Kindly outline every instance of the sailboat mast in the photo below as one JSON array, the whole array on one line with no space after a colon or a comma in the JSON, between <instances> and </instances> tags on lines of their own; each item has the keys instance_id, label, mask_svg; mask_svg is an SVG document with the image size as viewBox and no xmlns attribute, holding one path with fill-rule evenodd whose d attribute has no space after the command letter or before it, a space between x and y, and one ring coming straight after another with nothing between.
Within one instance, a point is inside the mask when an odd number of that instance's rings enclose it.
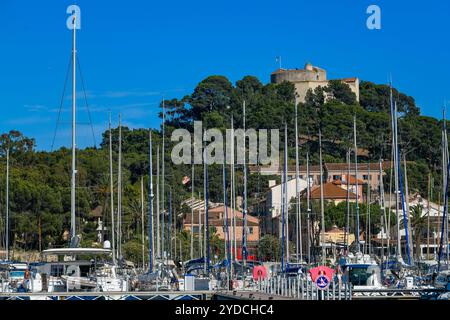
<instances>
[{"instance_id":1,"label":"sailboat mast","mask_svg":"<svg viewBox=\"0 0 450 320\"><path fill-rule=\"evenodd\" d=\"M144 215L144 185L143 176L141 176L141 186L140 184L141 190L141 236L142 256L142 270L145 270L145 238L144 240L145 235L144 228L145 228Z\"/></svg>"},{"instance_id":2,"label":"sailboat mast","mask_svg":"<svg viewBox=\"0 0 450 320\"><path fill-rule=\"evenodd\" d=\"M308 233L307 231L308 241L308 263L311 263L311 231L310 216L311 212L310 201L310 181L309 160L309 152L307 152L306 157L306 165L307 185L307 200L306 198L307 206L307 225Z\"/></svg>"},{"instance_id":3,"label":"sailboat mast","mask_svg":"<svg viewBox=\"0 0 450 320\"><path fill-rule=\"evenodd\" d=\"M119 112L119 140L118 163L118 184L117 191L118 195L117 199L118 205L117 203L118 226L118 230L117 237L118 245L117 247L119 260L122 258L122 201L122 174L121 170L122 160L122 136L121 119L121 115Z\"/></svg>"},{"instance_id":4,"label":"sailboat mast","mask_svg":"<svg viewBox=\"0 0 450 320\"><path fill-rule=\"evenodd\" d=\"M410 253L410 257L411 261L414 261L413 238L412 228L411 224L412 224L410 211L409 200L408 175L407 177L407 174L406 157L404 153L403 155L404 161L405 189L405 194L406 212L408 233L409 235L408 239L407 239L409 243Z\"/></svg>"},{"instance_id":5,"label":"sailboat mast","mask_svg":"<svg viewBox=\"0 0 450 320\"><path fill-rule=\"evenodd\" d=\"M236 260L237 249L236 232L236 227L235 204L235 172L234 163L235 159L234 144L234 125L233 114L231 117L231 165L230 163L231 169L231 186L230 190L231 194L231 200L232 232L232 261Z\"/></svg>"},{"instance_id":6,"label":"sailboat mast","mask_svg":"<svg viewBox=\"0 0 450 320\"><path fill-rule=\"evenodd\" d=\"M192 261L194 254L194 250L193 246L194 242L194 177L195 171L194 166L194 162L192 163L191 174L191 223L190 230L191 228L190 243L190 258Z\"/></svg>"},{"instance_id":7,"label":"sailboat mast","mask_svg":"<svg viewBox=\"0 0 450 320\"><path fill-rule=\"evenodd\" d=\"M439 246L438 265L438 272L440 271L441 261L443 253L443 244L446 244L447 262L448 264L448 244L446 240L448 239L448 235L449 234L445 235L447 222L448 220L447 216L448 206L448 185L449 181L448 172L449 168L448 157L446 127L445 114L445 110L444 108L443 117L442 144L443 166L442 164L443 176L443 195L444 203L443 212L443 216L441 228L441 233Z\"/></svg>"},{"instance_id":8,"label":"sailboat mast","mask_svg":"<svg viewBox=\"0 0 450 320\"><path fill-rule=\"evenodd\" d=\"M346 177L347 182L346 203L346 220L345 237L344 242L345 240L345 249L348 254L349 248L349 243L350 223L350 173L351 169L350 160L350 149L348 149L346 154L347 168L347 179Z\"/></svg>"},{"instance_id":9,"label":"sailboat mast","mask_svg":"<svg viewBox=\"0 0 450 320\"><path fill-rule=\"evenodd\" d=\"M208 170L207 165L208 167L206 156L206 149L205 147L203 152L204 172L204 210L205 210L204 214L205 224L204 222L205 234L204 240L205 242L205 251L206 249L205 256L204 271L205 273L209 272L210 257L210 253L209 230L209 215L208 217L209 210L208 205L209 207L208 198Z\"/></svg>"},{"instance_id":10,"label":"sailboat mast","mask_svg":"<svg viewBox=\"0 0 450 320\"><path fill-rule=\"evenodd\" d=\"M247 178L246 155L246 104L244 99L243 104L243 123L244 139L243 162L244 183L243 206L243 226L242 249L242 254L243 264L245 268L247 261L247 203Z\"/></svg>"},{"instance_id":11,"label":"sailboat mast","mask_svg":"<svg viewBox=\"0 0 450 320\"><path fill-rule=\"evenodd\" d=\"M396 125L395 123L396 119L395 114L393 115L394 119L394 126L395 144L394 149L395 147L394 158L394 164L395 172L394 170L395 190L396 211L397 225L397 253L400 258L401 256L401 244L400 223L400 218L398 200L399 202L399 185L398 172L398 168L397 161L398 163L397 154L397 148Z\"/></svg>"},{"instance_id":12,"label":"sailboat mast","mask_svg":"<svg viewBox=\"0 0 450 320\"><path fill-rule=\"evenodd\" d=\"M387 242L387 252L389 256L389 240L388 240L390 236L389 232L390 232L387 226L386 207L384 189L382 166L382 159L380 159L379 164L379 178L380 198L380 205L383 212L382 218L383 222L382 221L382 226L385 230ZM382 244L383 258L384 256L384 246L383 235L382 237Z\"/></svg>"},{"instance_id":13,"label":"sailboat mast","mask_svg":"<svg viewBox=\"0 0 450 320\"><path fill-rule=\"evenodd\" d=\"M430 171L428 175L428 179L427 188L428 186L427 195L427 259L426 257L427 260L430 259L430 197L430 187L431 183L430 179L431 173Z\"/></svg>"},{"instance_id":14,"label":"sailboat mast","mask_svg":"<svg viewBox=\"0 0 450 320\"><path fill-rule=\"evenodd\" d=\"M115 231L114 206L114 187L113 172L112 149L112 140L111 117L111 112L109 115L109 158L110 180L110 200L111 222L111 232L112 252L113 264L116 265L116 256Z\"/></svg>"},{"instance_id":15,"label":"sailboat mast","mask_svg":"<svg viewBox=\"0 0 450 320\"><path fill-rule=\"evenodd\" d=\"M282 218L281 225L281 270L284 274L285 268L285 240L286 220L285 218L287 209L286 204L287 203L286 198L286 185L287 155L287 127L285 122L285 140L283 165L282 184L282 215L281 220Z\"/></svg>"},{"instance_id":16,"label":"sailboat mast","mask_svg":"<svg viewBox=\"0 0 450 320\"><path fill-rule=\"evenodd\" d=\"M289 199L287 199L287 195L288 191L287 192L288 184L287 172L288 168L288 155L287 128L287 124L285 121L285 143L284 147L285 167L285 173L284 171L285 177L284 181L285 187L284 186L285 215L285 231L286 253L286 264L289 264L290 261L289 246Z\"/></svg>"},{"instance_id":17,"label":"sailboat mast","mask_svg":"<svg viewBox=\"0 0 450 320\"><path fill-rule=\"evenodd\" d=\"M295 142L296 164L296 220L297 218L296 225L296 249L297 261L300 262L303 260L302 231L302 228L300 200L300 195L299 172L299 158L298 135L298 100L296 95L295 100Z\"/></svg>"},{"instance_id":18,"label":"sailboat mast","mask_svg":"<svg viewBox=\"0 0 450 320\"><path fill-rule=\"evenodd\" d=\"M152 151L152 138L151 129L149 129L149 193L148 197L149 207L149 218L148 216L149 222L149 273L153 272L153 262L154 258L153 239L154 235L153 220L153 196L154 198L153 189L153 174Z\"/></svg>"},{"instance_id":19,"label":"sailboat mast","mask_svg":"<svg viewBox=\"0 0 450 320\"><path fill-rule=\"evenodd\" d=\"M443 147L445 155L446 163L445 171L445 175L447 183L448 183L448 177L449 171L448 167L449 161L448 138L447 137L446 118L445 114L446 110L446 104L444 104L444 115L443 119L444 125L444 145ZM448 204L445 210L445 220L444 218L445 226L445 239L446 249L447 265L448 267L450 261L449 252L449 240L448 229L449 225L448 212ZM445 196L448 197L448 193L446 191Z\"/></svg>"},{"instance_id":20,"label":"sailboat mast","mask_svg":"<svg viewBox=\"0 0 450 320\"><path fill-rule=\"evenodd\" d=\"M77 174L76 165L76 18L74 15L73 19L72 56L72 162L71 185L71 219L70 240L73 241L75 237L76 231L75 206L76 200L76 193L75 189L76 183L76 172Z\"/></svg>"},{"instance_id":21,"label":"sailboat mast","mask_svg":"<svg viewBox=\"0 0 450 320\"><path fill-rule=\"evenodd\" d=\"M370 256L371 253L371 203L370 205L371 197L371 178L370 165L370 161L368 164L368 178L367 197L367 241L364 243L367 243L367 251Z\"/></svg>"},{"instance_id":22,"label":"sailboat mast","mask_svg":"<svg viewBox=\"0 0 450 320\"><path fill-rule=\"evenodd\" d=\"M161 236L162 246L162 254L164 255L166 254L165 249L165 102L163 98L162 105L162 145L161 156L162 168L161 195L161 204L162 208L161 209L162 215L161 219L163 220L161 222L162 226L161 230L162 234Z\"/></svg>"},{"instance_id":23,"label":"sailboat mast","mask_svg":"<svg viewBox=\"0 0 450 320\"><path fill-rule=\"evenodd\" d=\"M167 233L168 241L168 249L167 247L168 253L167 257L172 257L172 243L171 239L172 217L172 193L169 187L168 207L168 235Z\"/></svg>"},{"instance_id":24,"label":"sailboat mast","mask_svg":"<svg viewBox=\"0 0 450 320\"><path fill-rule=\"evenodd\" d=\"M325 228L324 207L324 198L323 179L323 175L322 154L322 139L321 128L319 128L319 153L320 181L320 197L321 219L321 232L322 252L322 264L325 265L326 259L325 238Z\"/></svg>"},{"instance_id":25,"label":"sailboat mast","mask_svg":"<svg viewBox=\"0 0 450 320\"><path fill-rule=\"evenodd\" d=\"M225 232L225 239L226 237L225 246L225 257L227 261L227 276L229 280L230 272L230 266L231 262L230 253L230 242L229 229L228 210L227 205L228 205L227 201L227 197L226 176L226 161L224 158L223 169L223 189L224 211L224 216L225 224L224 222Z\"/></svg>"},{"instance_id":26,"label":"sailboat mast","mask_svg":"<svg viewBox=\"0 0 450 320\"><path fill-rule=\"evenodd\" d=\"M6 233L5 237L6 245L6 259L8 262L10 258L9 241L9 225L10 227L9 218L9 145L6 151Z\"/></svg>"},{"instance_id":27,"label":"sailboat mast","mask_svg":"<svg viewBox=\"0 0 450 320\"><path fill-rule=\"evenodd\" d=\"M356 115L354 115L353 127L354 147L355 169L355 181L356 189L355 187L356 203L356 233L355 235L357 243L357 252L361 252L360 243L360 233L359 212L359 202L358 187L359 189L358 180L358 171L357 152L357 148L356 127Z\"/></svg>"},{"instance_id":28,"label":"sailboat mast","mask_svg":"<svg viewBox=\"0 0 450 320\"><path fill-rule=\"evenodd\" d=\"M160 157L160 149L158 144L157 148L156 161L157 161L156 166L157 164L156 192L156 198L157 196L156 203L156 232L157 236L156 241L157 245L157 249L156 251L157 257L161 258L161 241L160 237L161 233L160 226L160 177L160 165L159 161Z\"/></svg>"}]
</instances>

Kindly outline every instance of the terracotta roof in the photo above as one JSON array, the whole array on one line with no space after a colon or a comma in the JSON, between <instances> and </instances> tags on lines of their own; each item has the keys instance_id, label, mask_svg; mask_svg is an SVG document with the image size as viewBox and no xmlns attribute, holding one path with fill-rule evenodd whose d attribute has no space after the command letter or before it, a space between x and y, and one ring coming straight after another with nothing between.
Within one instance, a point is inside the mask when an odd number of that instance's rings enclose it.
<instances>
[{"instance_id":1,"label":"terracotta roof","mask_svg":"<svg viewBox=\"0 0 450 320\"><path fill-rule=\"evenodd\" d=\"M350 175L348 181L350 185L357 185L355 184L362 185L367 183L360 179L356 179L354 175ZM338 179L339 180L334 180L333 183L337 185L347 185L347 180L345 179L344 178L342 182L342 180Z\"/></svg>"},{"instance_id":2,"label":"terracotta roof","mask_svg":"<svg viewBox=\"0 0 450 320\"><path fill-rule=\"evenodd\" d=\"M346 199L347 197L347 190L344 189L338 186L332 182L328 182L323 185L323 198L332 200L339 199ZM315 185L311 190L310 195L311 199L320 199L321 194L320 196L321 191L320 189L320 185ZM352 192L349 192L349 198L352 199L356 199L356 195Z\"/></svg>"},{"instance_id":3,"label":"terracotta roof","mask_svg":"<svg viewBox=\"0 0 450 320\"><path fill-rule=\"evenodd\" d=\"M358 169L363 171L367 171L370 167L371 172L378 172L379 170L379 163L377 162L371 162L370 164L368 163L358 163ZM348 164L346 163L325 163L325 167L329 170L340 170L344 172L344 173L347 172L348 168ZM384 161L386 162L382 162L382 170L390 168L390 162L388 161ZM350 163L350 170L353 171L355 170L355 163Z\"/></svg>"}]
</instances>

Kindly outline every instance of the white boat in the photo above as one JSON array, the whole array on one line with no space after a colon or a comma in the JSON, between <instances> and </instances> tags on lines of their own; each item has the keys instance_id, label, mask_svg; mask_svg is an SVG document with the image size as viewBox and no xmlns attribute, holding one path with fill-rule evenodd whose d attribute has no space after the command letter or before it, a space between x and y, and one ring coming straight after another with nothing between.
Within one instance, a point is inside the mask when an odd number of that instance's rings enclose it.
<instances>
[{"instance_id":1,"label":"white boat","mask_svg":"<svg viewBox=\"0 0 450 320\"><path fill-rule=\"evenodd\" d=\"M374 290L383 288L381 281L381 272L380 268L374 259L369 255L359 252L354 255L350 252L346 258L346 262L344 265L345 273L344 277L353 287L353 289L370 290Z\"/></svg>"},{"instance_id":2,"label":"white boat","mask_svg":"<svg viewBox=\"0 0 450 320\"><path fill-rule=\"evenodd\" d=\"M56 259L51 259L51 261L38 264L34 266L36 273L40 275L42 287L43 290L49 292L74 291L87 291L124 292L129 290L129 280L117 274L117 267L105 259L112 254L111 250L98 248L62 248L60 249L49 249L43 251L43 257L56 257ZM92 257L88 260L84 259L76 259L79 257Z\"/></svg>"},{"instance_id":3,"label":"white boat","mask_svg":"<svg viewBox=\"0 0 450 320\"><path fill-rule=\"evenodd\" d=\"M36 273L31 271L28 264L20 262L3 262L0 267L0 292L40 292L42 289L42 283L40 275Z\"/></svg>"}]
</instances>

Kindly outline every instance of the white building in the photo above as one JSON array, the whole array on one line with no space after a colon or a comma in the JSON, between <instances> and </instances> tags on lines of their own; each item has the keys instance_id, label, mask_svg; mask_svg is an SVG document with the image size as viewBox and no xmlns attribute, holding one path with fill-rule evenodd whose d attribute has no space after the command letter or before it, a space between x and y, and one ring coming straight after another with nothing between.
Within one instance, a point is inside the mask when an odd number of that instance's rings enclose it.
<instances>
[{"instance_id":1,"label":"white building","mask_svg":"<svg viewBox=\"0 0 450 320\"><path fill-rule=\"evenodd\" d=\"M269 190L267 194L266 201L266 207L268 212L271 212L271 218L275 218L281 216L282 204L282 184L277 185L275 180L269 180ZM287 181L287 198L289 203L292 198L295 198L296 194L296 179L294 178ZM298 188L299 188L298 192L300 193L307 188L307 181L299 178L298 181Z\"/></svg>"}]
</instances>

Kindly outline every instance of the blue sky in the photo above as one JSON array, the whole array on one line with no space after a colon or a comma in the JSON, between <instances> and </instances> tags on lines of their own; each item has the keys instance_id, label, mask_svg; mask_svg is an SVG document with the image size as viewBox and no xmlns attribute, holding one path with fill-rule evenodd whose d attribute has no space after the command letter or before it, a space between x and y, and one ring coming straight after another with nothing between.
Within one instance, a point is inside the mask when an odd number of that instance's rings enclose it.
<instances>
[{"instance_id":1,"label":"blue sky","mask_svg":"<svg viewBox=\"0 0 450 320\"><path fill-rule=\"evenodd\" d=\"M327 70L329 79L354 76L378 83L386 83L390 73L397 88L415 97L424 114L439 117L446 97L450 100L450 52L449 31L450 3L446 1L383 1L379 0L301 1L237 1L233 0L223 1L99 1L38 1L0 0L0 104L2 112L0 119L1 133L15 128L36 139L38 149L50 149L55 131L59 106L71 49L71 33L66 27L66 7L74 2L80 6L82 28L78 34L78 50L97 142L107 125L108 111L112 111L114 126L119 112L123 113L124 124L133 127L159 127L158 104L162 97L181 97L192 92L198 82L210 74L226 75L233 83L246 75L255 75L264 83L270 82L270 73L277 68L276 56L281 55L283 67L289 68L302 67L308 61ZM54 146L70 145L70 89L66 94ZM84 102L79 100L78 146L83 147L94 144ZM382 12L382 30L367 30L366 25L366 8L371 4L380 5Z\"/></svg>"}]
</instances>

